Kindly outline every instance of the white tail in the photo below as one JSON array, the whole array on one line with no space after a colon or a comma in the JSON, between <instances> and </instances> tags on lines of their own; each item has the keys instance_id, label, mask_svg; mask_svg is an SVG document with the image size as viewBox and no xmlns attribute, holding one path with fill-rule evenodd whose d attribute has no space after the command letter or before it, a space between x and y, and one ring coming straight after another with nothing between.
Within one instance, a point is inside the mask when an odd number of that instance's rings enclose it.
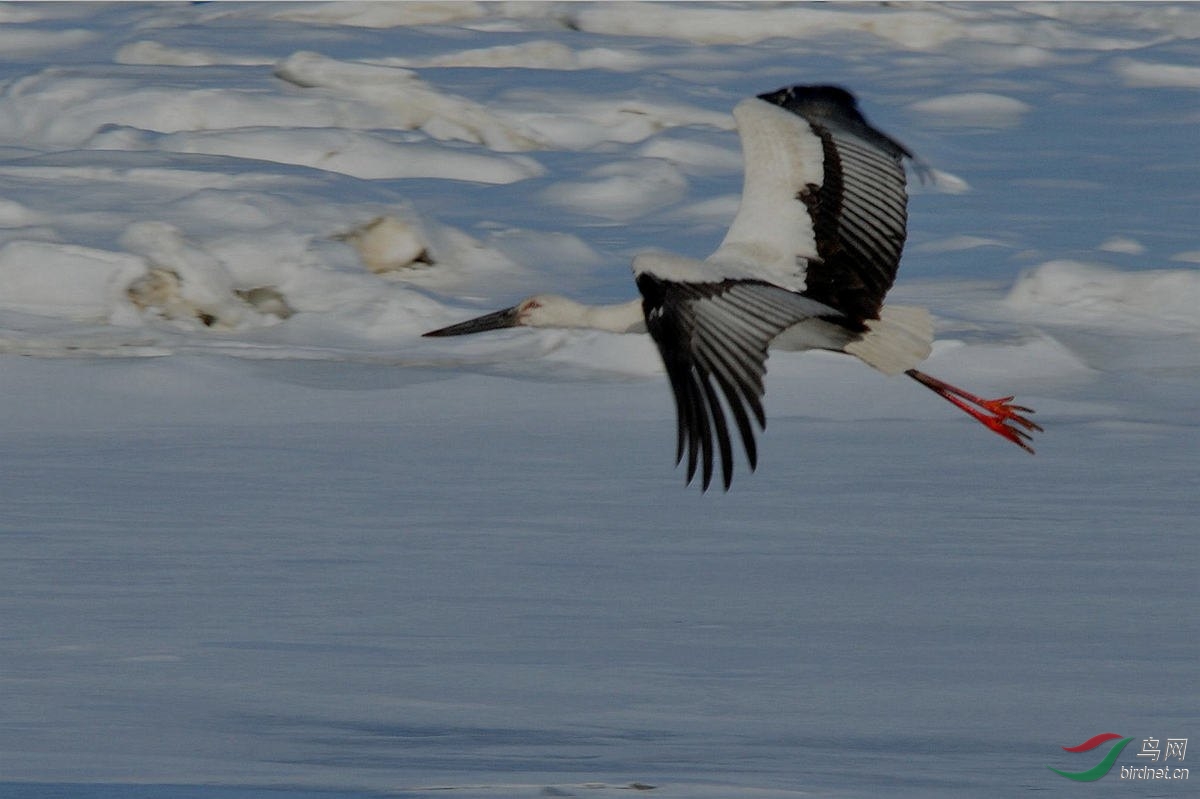
<instances>
[{"instance_id":1,"label":"white tail","mask_svg":"<svg viewBox=\"0 0 1200 799\"><path fill-rule=\"evenodd\" d=\"M933 339L933 328L931 316L925 308L905 306L886 306L881 309L880 318L867 321L868 332L858 339L845 346L844 351L857 357L874 368L888 375L898 374L914 367L928 357Z\"/></svg>"}]
</instances>

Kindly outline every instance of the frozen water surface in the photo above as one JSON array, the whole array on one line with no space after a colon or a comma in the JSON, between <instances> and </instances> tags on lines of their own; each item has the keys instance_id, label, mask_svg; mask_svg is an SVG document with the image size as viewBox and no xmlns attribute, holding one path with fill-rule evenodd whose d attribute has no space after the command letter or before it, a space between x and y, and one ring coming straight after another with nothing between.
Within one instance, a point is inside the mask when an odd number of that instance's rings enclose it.
<instances>
[{"instance_id":1,"label":"frozen water surface","mask_svg":"<svg viewBox=\"0 0 1200 799\"><path fill-rule=\"evenodd\" d=\"M1200 343L1195 135L1200 11L1189 5L211 4L16 4L0 8L0 622L0 795L20 797L590 797L997 796L1077 790L1045 767L1084 771L1102 756L1061 751L1103 731L1136 739L1117 763L1138 767L1142 739L1197 737L1197 474ZM633 297L628 258L649 246L702 257L715 247L735 209L742 175L730 110L741 97L797 82L835 82L856 91L869 117L931 163L938 180L912 188L909 247L893 299L931 307L940 329L928 370L989 395L1017 393L1046 428L1033 459L980 429L920 388L826 353L772 357L759 472L739 471L729 494L688 490L671 466L675 415L654 347L646 338L526 330L469 339L421 340L421 332L544 290L602 303ZM1117 770L1083 790L1101 795L1187 795L1188 781L1124 781Z\"/></svg>"}]
</instances>

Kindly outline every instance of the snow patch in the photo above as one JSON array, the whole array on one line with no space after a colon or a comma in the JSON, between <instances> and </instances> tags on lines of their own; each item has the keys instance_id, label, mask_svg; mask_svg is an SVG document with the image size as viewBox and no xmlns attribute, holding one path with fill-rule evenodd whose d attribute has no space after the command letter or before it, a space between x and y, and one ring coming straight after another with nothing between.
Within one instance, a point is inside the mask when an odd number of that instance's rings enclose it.
<instances>
[{"instance_id":1,"label":"snow patch","mask_svg":"<svg viewBox=\"0 0 1200 799\"><path fill-rule=\"evenodd\" d=\"M218 258L196 243L188 240L177 228L162 222L139 222L129 226L121 239L126 248L139 254L149 267L146 275L132 282L127 290L129 298L138 308L150 310L169 320L188 323L198 322L205 327L227 330L249 325L262 325L291 315L281 294L273 288L238 286L234 276ZM264 313L259 312L260 308L271 309Z\"/></svg>"},{"instance_id":2,"label":"snow patch","mask_svg":"<svg viewBox=\"0 0 1200 799\"><path fill-rule=\"evenodd\" d=\"M5 244L0 250L0 308L27 313L60 317L77 320L104 320L109 316L119 295L122 282L130 280L145 269L145 260L132 255L69 244L18 240Z\"/></svg>"},{"instance_id":3,"label":"snow patch","mask_svg":"<svg viewBox=\"0 0 1200 799\"><path fill-rule=\"evenodd\" d=\"M680 7L662 3L618 3L586 5L580 10L572 9L572 27L588 32L614 35L667 37L709 44L751 44L779 37L807 40L816 39L838 32L854 31L868 34L912 50L933 49L963 35L963 26L948 15L924 10L892 10L880 15L807 6L759 7L745 11L706 4Z\"/></svg>"},{"instance_id":4,"label":"snow patch","mask_svg":"<svg viewBox=\"0 0 1200 799\"><path fill-rule=\"evenodd\" d=\"M417 268L434 264L425 236L411 223L392 216L381 216L347 232L335 235L334 239L347 242L357 251L365 266L374 273L381 274L407 268Z\"/></svg>"},{"instance_id":5,"label":"snow patch","mask_svg":"<svg viewBox=\"0 0 1200 799\"><path fill-rule=\"evenodd\" d=\"M1098 246L1099 251L1118 253L1132 255L1140 255L1146 252L1145 246L1136 240L1128 237L1115 236L1107 239Z\"/></svg>"},{"instance_id":6,"label":"snow patch","mask_svg":"<svg viewBox=\"0 0 1200 799\"><path fill-rule=\"evenodd\" d=\"M383 136L362 131L310 128L284 131L273 126L225 131L191 131L156 136L140 135L124 130L110 130L93 138L91 144L98 147L110 146L116 149L155 149L163 151L227 156L301 165L367 179L436 178L494 184L510 183L541 175L545 171L535 160L523 156L486 154L416 143L390 141Z\"/></svg>"},{"instance_id":7,"label":"snow patch","mask_svg":"<svg viewBox=\"0 0 1200 799\"><path fill-rule=\"evenodd\" d=\"M1022 117L1033 109L1030 105L1014 98L998 94L982 92L970 92L943 95L914 103L909 108L932 124L950 127L975 127L999 129L1015 127L1020 124Z\"/></svg>"},{"instance_id":8,"label":"snow patch","mask_svg":"<svg viewBox=\"0 0 1200 799\"><path fill-rule=\"evenodd\" d=\"M1200 88L1200 67L1188 65L1158 63L1125 58L1114 62L1113 69L1126 86L1141 88Z\"/></svg>"},{"instance_id":9,"label":"snow patch","mask_svg":"<svg viewBox=\"0 0 1200 799\"><path fill-rule=\"evenodd\" d=\"M1181 332L1200 332L1195 309L1200 306L1200 270L1154 270L1126 272L1105 265L1068 260L1055 260L1041 265L1021 276L1004 301L1008 307L1029 317L1056 323L1084 324L1109 329L1177 330Z\"/></svg>"},{"instance_id":10,"label":"snow patch","mask_svg":"<svg viewBox=\"0 0 1200 799\"><path fill-rule=\"evenodd\" d=\"M0 27L0 50L5 60L51 55L85 46L98 37L96 33L83 29L44 30L14 26Z\"/></svg>"},{"instance_id":11,"label":"snow patch","mask_svg":"<svg viewBox=\"0 0 1200 799\"><path fill-rule=\"evenodd\" d=\"M294 22L382 29L410 26L442 24L468 21L480 18L487 14L486 5L474 2L424 2L419 0L415 2L391 3L335 2L314 2L286 8L273 14L274 19Z\"/></svg>"},{"instance_id":12,"label":"snow patch","mask_svg":"<svg viewBox=\"0 0 1200 799\"><path fill-rule=\"evenodd\" d=\"M600 69L621 72L631 72L652 66L654 60L633 50L609 48L588 48L576 50L562 43L548 40L536 40L517 44L471 49L422 58L396 58L376 59L371 62L391 66L416 67L502 68L547 69L572 71L590 69Z\"/></svg>"},{"instance_id":13,"label":"snow patch","mask_svg":"<svg viewBox=\"0 0 1200 799\"><path fill-rule=\"evenodd\" d=\"M911 248L914 252L935 253L957 252L986 247L1003 247L1010 246L998 238L969 235L957 235L940 239L925 241Z\"/></svg>"},{"instance_id":14,"label":"snow patch","mask_svg":"<svg viewBox=\"0 0 1200 799\"><path fill-rule=\"evenodd\" d=\"M690 174L715 174L741 172L744 161L739 150L686 139L674 139L663 136L656 136L640 148L638 152L642 157L660 159L671 162L685 170Z\"/></svg>"},{"instance_id":15,"label":"snow patch","mask_svg":"<svg viewBox=\"0 0 1200 799\"><path fill-rule=\"evenodd\" d=\"M484 106L464 98L442 93L418 78L412 70L337 60L312 52L299 52L282 61L274 71L277 76L302 88L322 90L327 96L348 97L386 112L391 127L422 130L438 140L460 140L484 145L499 151L529 150L540 146L540 142L527 131Z\"/></svg>"},{"instance_id":16,"label":"snow patch","mask_svg":"<svg viewBox=\"0 0 1200 799\"><path fill-rule=\"evenodd\" d=\"M631 220L659 208L679 202L686 195L688 181L680 169L664 161L648 159L612 162L589 171L584 181L560 182L544 190L541 195L546 202L566 208L574 212L620 221Z\"/></svg>"},{"instance_id":17,"label":"snow patch","mask_svg":"<svg viewBox=\"0 0 1200 799\"><path fill-rule=\"evenodd\" d=\"M82 146L97 133L112 125L165 133L255 127L289 128L302 127L387 127L392 120L403 121L409 117L331 97L314 102L306 98L265 95L259 91L237 88L186 88L157 85L126 77L96 77L53 69L15 80L0 97L0 138L36 142L42 147L69 148Z\"/></svg>"},{"instance_id":18,"label":"snow patch","mask_svg":"<svg viewBox=\"0 0 1200 799\"><path fill-rule=\"evenodd\" d=\"M175 47L151 40L143 40L125 45L118 49L113 59L118 64L199 67L221 65L268 66L274 62L261 56L228 54L208 49Z\"/></svg>"},{"instance_id":19,"label":"snow patch","mask_svg":"<svg viewBox=\"0 0 1200 799\"><path fill-rule=\"evenodd\" d=\"M504 99L511 115L520 119L523 126L549 147L571 150L585 150L607 142L626 143L641 142L666 130L678 127L705 126L720 130L733 130L734 118L727 112L718 113L665 98L657 102L626 99L599 99L576 95L529 96L519 92L509 92Z\"/></svg>"},{"instance_id":20,"label":"snow patch","mask_svg":"<svg viewBox=\"0 0 1200 799\"><path fill-rule=\"evenodd\" d=\"M1171 261L1200 264L1200 250L1191 250L1177 253L1170 257Z\"/></svg>"}]
</instances>

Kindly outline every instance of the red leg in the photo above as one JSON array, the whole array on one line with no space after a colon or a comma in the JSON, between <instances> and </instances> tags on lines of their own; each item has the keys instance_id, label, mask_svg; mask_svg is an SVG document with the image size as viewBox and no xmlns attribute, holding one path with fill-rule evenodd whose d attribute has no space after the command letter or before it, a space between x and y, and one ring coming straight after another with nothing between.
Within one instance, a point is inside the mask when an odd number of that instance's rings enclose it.
<instances>
[{"instance_id":1,"label":"red leg","mask_svg":"<svg viewBox=\"0 0 1200 799\"><path fill-rule=\"evenodd\" d=\"M1032 409L1022 406L1010 404L1014 397L1010 396L997 399L984 399L915 369L909 369L906 374L956 406L989 428L1032 454L1034 450L1025 442L1032 439L1028 431L1042 432L1042 428L1031 420L1022 415L1034 413Z\"/></svg>"}]
</instances>

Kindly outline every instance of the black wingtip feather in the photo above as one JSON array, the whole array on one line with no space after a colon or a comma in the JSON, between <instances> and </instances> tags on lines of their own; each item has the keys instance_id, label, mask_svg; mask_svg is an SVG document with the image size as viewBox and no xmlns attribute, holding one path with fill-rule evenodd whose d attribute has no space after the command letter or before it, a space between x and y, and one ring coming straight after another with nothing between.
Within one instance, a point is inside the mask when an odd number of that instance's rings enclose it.
<instances>
[{"instance_id":1,"label":"black wingtip feather","mask_svg":"<svg viewBox=\"0 0 1200 799\"><path fill-rule=\"evenodd\" d=\"M721 404L711 383L706 375L698 375L699 381L705 393L705 402L715 431L718 448L721 459L723 481L725 490L728 491L732 481L733 467L732 447L727 424ZM708 480L712 471L711 459L707 459L706 482L704 488L708 488Z\"/></svg>"},{"instance_id":2,"label":"black wingtip feather","mask_svg":"<svg viewBox=\"0 0 1200 799\"><path fill-rule=\"evenodd\" d=\"M729 280L717 283L673 282L645 272L637 275L648 330L658 346L672 387L677 413L676 463L680 465L686 452L686 481L689 485L699 476L702 492L711 487L719 467L724 489L730 490L735 469L731 427L737 427L751 472L757 468L758 454L753 419L765 430L766 420L763 405L765 362L770 341L782 330L803 319L832 313L830 308L804 296L761 281Z\"/></svg>"}]
</instances>

